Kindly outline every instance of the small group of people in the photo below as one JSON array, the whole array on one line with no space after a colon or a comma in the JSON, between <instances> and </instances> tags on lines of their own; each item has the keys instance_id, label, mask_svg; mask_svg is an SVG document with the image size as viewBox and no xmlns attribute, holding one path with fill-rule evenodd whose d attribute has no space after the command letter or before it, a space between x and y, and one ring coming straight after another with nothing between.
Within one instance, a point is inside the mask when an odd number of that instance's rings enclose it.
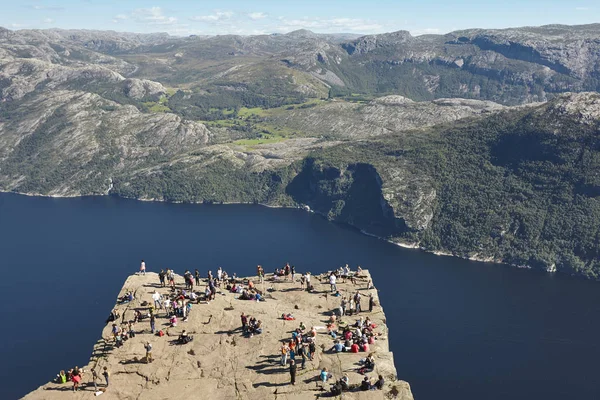
<instances>
[{"instance_id":1,"label":"small group of people","mask_svg":"<svg viewBox=\"0 0 600 400\"><path fill-rule=\"evenodd\" d=\"M87 372L77 366L66 371L62 370L58 373L54 381L54 382L60 384L64 384L68 382L73 382L73 391L78 391L84 377L84 371L87 376ZM91 381L85 386L89 386L93 385L95 391L98 391L98 386L99 376L95 368L90 369L90 375ZM102 374L106 382L105 387L108 387L109 383L109 378L110 374L106 365L103 369Z\"/></svg>"},{"instance_id":2,"label":"small group of people","mask_svg":"<svg viewBox=\"0 0 600 400\"><path fill-rule=\"evenodd\" d=\"M240 317L242 325L242 331L244 336L248 337L252 337L256 334L261 334L263 331L262 321L258 320L254 317L249 316L244 313L242 313Z\"/></svg>"},{"instance_id":3,"label":"small group of people","mask_svg":"<svg viewBox=\"0 0 600 400\"><path fill-rule=\"evenodd\" d=\"M301 368L305 369L307 359L311 361L313 360L317 349L316 344L316 338L317 334L315 326L310 328L312 329L308 330L302 321L299 327L292 331L291 338L289 341L285 340L280 349L281 355L281 365L285 366L289 359L291 377L294 384L296 376L292 374L292 369L295 375L295 372L298 357L301 361ZM282 317L288 320L294 320L293 316L290 314L283 314Z\"/></svg>"},{"instance_id":4,"label":"small group of people","mask_svg":"<svg viewBox=\"0 0 600 400\"><path fill-rule=\"evenodd\" d=\"M350 352L354 353L363 352L369 352L369 344L373 344L376 339L377 335L373 330L378 326L369 320L368 316L364 321L362 317L353 325L347 325L342 329L341 338L337 339L340 334L340 331L329 332L334 339L334 344L330 351L333 352Z\"/></svg>"},{"instance_id":5,"label":"small group of people","mask_svg":"<svg viewBox=\"0 0 600 400\"><path fill-rule=\"evenodd\" d=\"M355 294L351 296L343 296L340 302L338 313L340 317L347 315L357 314L363 311L362 304L362 297L361 292L357 290ZM368 308L369 312L372 312L375 305L375 300L371 292L368 297Z\"/></svg>"},{"instance_id":6,"label":"small group of people","mask_svg":"<svg viewBox=\"0 0 600 400\"><path fill-rule=\"evenodd\" d=\"M136 334L134 330L134 326L135 322L133 320L128 322L123 322L120 326L116 323L112 323L111 334L112 332L115 347L121 347L125 341L135 336Z\"/></svg>"},{"instance_id":7,"label":"small group of people","mask_svg":"<svg viewBox=\"0 0 600 400\"><path fill-rule=\"evenodd\" d=\"M382 390L383 388L385 383L384 379L382 375L379 375L377 381L376 379L375 383L371 383L371 379L369 377L365 376L360 386L360 390L364 391L373 390L377 390L375 389Z\"/></svg>"},{"instance_id":8,"label":"small group of people","mask_svg":"<svg viewBox=\"0 0 600 400\"><path fill-rule=\"evenodd\" d=\"M274 275L278 277L282 277L286 280L291 280L293 283L295 280L296 269L294 265L290 265L288 261L283 268L276 268ZM264 274L264 269L263 271L263 276ZM261 268L263 267L258 266Z\"/></svg>"}]
</instances>

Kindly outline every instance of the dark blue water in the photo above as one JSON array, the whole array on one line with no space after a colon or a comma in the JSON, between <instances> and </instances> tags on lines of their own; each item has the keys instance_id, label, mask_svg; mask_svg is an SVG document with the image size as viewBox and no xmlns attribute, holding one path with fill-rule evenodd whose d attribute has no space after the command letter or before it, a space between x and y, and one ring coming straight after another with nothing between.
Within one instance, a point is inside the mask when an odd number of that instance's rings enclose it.
<instances>
[{"instance_id":1,"label":"dark blue water","mask_svg":"<svg viewBox=\"0 0 600 400\"><path fill-rule=\"evenodd\" d=\"M598 399L597 370L600 357L599 339L600 283L427 254L394 246L299 210L270 209L258 206L232 205L210 206L147 203L111 198L49 199L0 194L0 314L3 318L0 333L0 399L15 399L45 382L62 369L87 363L93 344L98 339L106 317L126 276L138 269L140 258L146 259L149 270L162 268L214 270L219 266L238 275L253 274L258 263L271 270L289 260L301 271L321 272L344 263L370 268L387 316L399 378L409 381L417 400L442 399L472 400L491 399Z\"/></svg>"}]
</instances>

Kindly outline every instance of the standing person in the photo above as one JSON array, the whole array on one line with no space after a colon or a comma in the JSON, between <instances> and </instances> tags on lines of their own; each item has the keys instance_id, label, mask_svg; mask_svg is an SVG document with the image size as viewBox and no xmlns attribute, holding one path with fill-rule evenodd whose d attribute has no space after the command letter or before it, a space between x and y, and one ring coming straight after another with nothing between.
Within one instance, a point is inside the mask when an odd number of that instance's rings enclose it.
<instances>
[{"instance_id":1,"label":"standing person","mask_svg":"<svg viewBox=\"0 0 600 400\"><path fill-rule=\"evenodd\" d=\"M331 292L335 293L337 291L336 280L336 275L332 272L329 277L330 289L331 287Z\"/></svg>"},{"instance_id":2,"label":"standing person","mask_svg":"<svg viewBox=\"0 0 600 400\"><path fill-rule=\"evenodd\" d=\"M150 342L147 342L144 347L146 351L146 357L145 355L146 363L148 363L152 362L152 346Z\"/></svg>"},{"instance_id":3,"label":"standing person","mask_svg":"<svg viewBox=\"0 0 600 400\"><path fill-rule=\"evenodd\" d=\"M220 283L222 281L223 273L222 267L219 267L217 271L217 278Z\"/></svg>"},{"instance_id":4,"label":"standing person","mask_svg":"<svg viewBox=\"0 0 600 400\"><path fill-rule=\"evenodd\" d=\"M305 347L301 342L298 346L298 353L302 360L301 368L304 369L305 369L306 357L307 359L306 353L307 351Z\"/></svg>"},{"instance_id":5,"label":"standing person","mask_svg":"<svg viewBox=\"0 0 600 400\"><path fill-rule=\"evenodd\" d=\"M261 284L263 283L264 277L264 270L262 266L261 265L257 265L257 275Z\"/></svg>"},{"instance_id":6,"label":"standing person","mask_svg":"<svg viewBox=\"0 0 600 400\"><path fill-rule=\"evenodd\" d=\"M288 346L284 343L281 348L281 355L282 353L281 364L283 366L285 366L287 362L287 358L289 350Z\"/></svg>"},{"instance_id":7,"label":"standing person","mask_svg":"<svg viewBox=\"0 0 600 400\"><path fill-rule=\"evenodd\" d=\"M296 270L295 272L295 267L293 264L291 267L291 276L292 282L295 282L295 276Z\"/></svg>"},{"instance_id":8,"label":"standing person","mask_svg":"<svg viewBox=\"0 0 600 400\"><path fill-rule=\"evenodd\" d=\"M140 268L140 274L145 275L146 273L146 266L144 261L142 258Z\"/></svg>"},{"instance_id":9,"label":"standing person","mask_svg":"<svg viewBox=\"0 0 600 400\"><path fill-rule=\"evenodd\" d=\"M154 334L155 332L155 315L152 313L150 317L150 321L151 333Z\"/></svg>"},{"instance_id":10,"label":"standing person","mask_svg":"<svg viewBox=\"0 0 600 400\"><path fill-rule=\"evenodd\" d=\"M96 392L98 391L97 382L99 377L94 367L91 370L91 374L92 382L94 386L94 391ZM91 384L90 385L91 387Z\"/></svg>"},{"instance_id":11,"label":"standing person","mask_svg":"<svg viewBox=\"0 0 600 400\"><path fill-rule=\"evenodd\" d=\"M310 290L311 284L311 276L310 272L307 272L306 275L306 282L307 290Z\"/></svg>"},{"instance_id":12,"label":"standing person","mask_svg":"<svg viewBox=\"0 0 600 400\"><path fill-rule=\"evenodd\" d=\"M195 269L195 274L194 272L196 286L199 286L200 284L200 274L198 269Z\"/></svg>"},{"instance_id":13,"label":"standing person","mask_svg":"<svg viewBox=\"0 0 600 400\"><path fill-rule=\"evenodd\" d=\"M71 379L73 383L73 392L78 391L79 387L79 383L81 382L81 376L79 370L75 369L73 374L71 378Z\"/></svg>"},{"instance_id":14,"label":"standing person","mask_svg":"<svg viewBox=\"0 0 600 400\"><path fill-rule=\"evenodd\" d=\"M168 276L169 284L174 292L175 289L175 277L174 270L168 270Z\"/></svg>"},{"instance_id":15,"label":"standing person","mask_svg":"<svg viewBox=\"0 0 600 400\"><path fill-rule=\"evenodd\" d=\"M301 289L304 290L305 286L306 279L306 275L304 274L302 274L300 279Z\"/></svg>"},{"instance_id":16,"label":"standing person","mask_svg":"<svg viewBox=\"0 0 600 400\"><path fill-rule=\"evenodd\" d=\"M291 360L290 363L290 372L291 384L294 385L295 385L297 367L294 360Z\"/></svg>"},{"instance_id":17,"label":"standing person","mask_svg":"<svg viewBox=\"0 0 600 400\"><path fill-rule=\"evenodd\" d=\"M161 295L155 290L154 294L153 292L152 298L154 302L154 306L157 310L161 308Z\"/></svg>"},{"instance_id":18,"label":"standing person","mask_svg":"<svg viewBox=\"0 0 600 400\"><path fill-rule=\"evenodd\" d=\"M103 376L105 379L106 383L106 387L110 386L109 385L109 378L110 374L107 367L105 366L103 369Z\"/></svg>"},{"instance_id":19,"label":"standing person","mask_svg":"<svg viewBox=\"0 0 600 400\"><path fill-rule=\"evenodd\" d=\"M375 301L372 293L370 294L369 295L369 312L372 312L373 310L374 305Z\"/></svg>"},{"instance_id":20,"label":"standing person","mask_svg":"<svg viewBox=\"0 0 600 400\"><path fill-rule=\"evenodd\" d=\"M313 361L315 352L316 352L316 346L314 340L314 338L309 344L309 358L312 362Z\"/></svg>"},{"instance_id":21,"label":"standing person","mask_svg":"<svg viewBox=\"0 0 600 400\"><path fill-rule=\"evenodd\" d=\"M165 269L161 269L159 275L160 286L163 287L165 287L165 280L166 274L164 270Z\"/></svg>"},{"instance_id":22,"label":"standing person","mask_svg":"<svg viewBox=\"0 0 600 400\"><path fill-rule=\"evenodd\" d=\"M241 320L243 332L245 335L247 332L248 326L248 320L247 316L243 313L241 315Z\"/></svg>"},{"instance_id":23,"label":"standing person","mask_svg":"<svg viewBox=\"0 0 600 400\"><path fill-rule=\"evenodd\" d=\"M358 290L357 291L354 297L355 303L355 312L358 313L362 311L361 306L361 296Z\"/></svg>"}]
</instances>

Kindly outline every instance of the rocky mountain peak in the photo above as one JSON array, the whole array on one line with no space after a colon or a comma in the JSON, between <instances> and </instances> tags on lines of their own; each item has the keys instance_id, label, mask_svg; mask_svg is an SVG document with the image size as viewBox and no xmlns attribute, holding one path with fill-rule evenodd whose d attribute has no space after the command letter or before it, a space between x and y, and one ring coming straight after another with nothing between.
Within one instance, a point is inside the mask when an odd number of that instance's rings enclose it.
<instances>
[{"instance_id":1,"label":"rocky mountain peak","mask_svg":"<svg viewBox=\"0 0 600 400\"><path fill-rule=\"evenodd\" d=\"M364 54L381 47L389 47L401 45L411 42L414 39L410 33L410 32L403 30L394 32L374 35L367 35L359 38L352 42L343 44L342 47L351 55L355 53Z\"/></svg>"}]
</instances>

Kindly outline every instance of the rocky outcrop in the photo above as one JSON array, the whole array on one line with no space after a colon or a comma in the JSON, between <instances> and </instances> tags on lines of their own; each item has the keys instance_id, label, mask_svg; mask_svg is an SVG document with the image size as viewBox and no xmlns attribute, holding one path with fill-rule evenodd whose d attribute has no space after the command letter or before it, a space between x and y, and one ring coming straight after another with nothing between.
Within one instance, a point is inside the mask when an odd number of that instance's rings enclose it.
<instances>
[{"instance_id":1,"label":"rocky outcrop","mask_svg":"<svg viewBox=\"0 0 600 400\"><path fill-rule=\"evenodd\" d=\"M391 48L408 45L414 39L408 31L397 31L397 32L375 35L364 36L350 43L343 44L342 46L350 55L357 54L365 54L380 48Z\"/></svg>"},{"instance_id":2,"label":"rocky outcrop","mask_svg":"<svg viewBox=\"0 0 600 400\"><path fill-rule=\"evenodd\" d=\"M188 320L170 328L164 312L159 309L156 326L167 334L163 338L151 334L148 318L134 325L135 337L129 339L120 347L116 347L111 332L111 324L107 324L94 348L89 365L83 366L84 374L82 390L68 395L75 399L88 398L93 391L93 383L90 387L91 367L101 372L106 366L110 374L110 386L105 387L102 377L98 382L101 389L105 389L102 398L111 399L143 398L148 400L177 397L186 398L202 397L217 399L311 399L329 389L329 383L323 386L318 378L321 369L326 367L333 376L332 382L347 374L353 387L361 382L365 376L358 373L357 363L367 353L331 353L327 351L334 343L324 327L323 315L332 315L339 306L339 297L323 296L320 291L330 289L325 276L321 284L318 275L311 280L317 292L311 293L302 290L299 283L287 281L271 282L270 275L262 285L255 276L250 278L265 295L265 303L238 299L239 294L231 293L222 288L213 302L193 304ZM376 325L376 339L370 349L375 358L375 370L366 374L372 381L380 374L385 378L384 389L364 392L354 389L344 393L344 398L362 400L392 398L403 400L413 400L409 384L398 379L389 347L389 335L383 310L378 301L377 290L365 290L370 276L366 270L355 286L350 281L338 283L339 291L345 295L352 295L359 287L364 300L368 294L373 294L377 304L372 312L362 312L362 316L368 316ZM289 367L280 365L281 340L290 340L290 331L297 327L301 321L308 327L317 326L317 351L313 361L307 361L305 370L298 366L296 385L290 385ZM132 320L136 309L146 315L148 308L142 303L154 304L151 297L155 289L164 296L170 295L170 289L158 288L158 277L155 272L142 276L130 276L125 283L119 297L131 290L136 296L133 302L114 306L120 315L119 324ZM24 397L25 400L42 399L46 400L63 399L71 384L47 383ZM240 326L240 313L255 317L262 321L263 333L250 337L243 336ZM175 343L182 330L193 336L193 342L183 345ZM149 341L152 345L153 363L145 363L144 345ZM280 319L282 313L292 313L296 318L293 322ZM355 316L341 318L340 326L354 322ZM183 279L177 275L176 284L183 289ZM49 376L56 371L48 371Z\"/></svg>"}]
</instances>

